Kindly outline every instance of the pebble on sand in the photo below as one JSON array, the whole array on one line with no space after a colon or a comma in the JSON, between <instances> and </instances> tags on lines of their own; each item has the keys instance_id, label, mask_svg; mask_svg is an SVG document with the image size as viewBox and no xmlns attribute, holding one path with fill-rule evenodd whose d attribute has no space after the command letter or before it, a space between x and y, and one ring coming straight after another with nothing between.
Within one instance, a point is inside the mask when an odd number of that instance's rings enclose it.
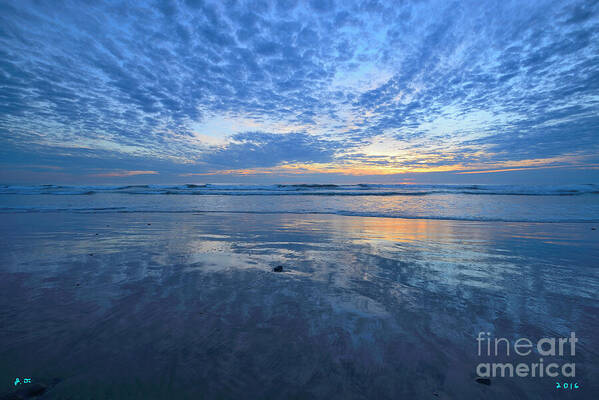
<instances>
[{"instance_id":1,"label":"pebble on sand","mask_svg":"<svg viewBox=\"0 0 599 400\"><path fill-rule=\"evenodd\" d=\"M488 378L477 377L475 380L477 383L489 386L491 385L491 380Z\"/></svg>"},{"instance_id":2,"label":"pebble on sand","mask_svg":"<svg viewBox=\"0 0 599 400\"><path fill-rule=\"evenodd\" d=\"M17 400L37 398L46 392L47 386L43 384L37 383L27 384L23 385L17 390L7 395L0 398L0 399L5 400Z\"/></svg>"},{"instance_id":3,"label":"pebble on sand","mask_svg":"<svg viewBox=\"0 0 599 400\"><path fill-rule=\"evenodd\" d=\"M44 385L39 383L35 383L26 387L25 395L28 397L33 397L42 395L46 390L48 388Z\"/></svg>"},{"instance_id":4,"label":"pebble on sand","mask_svg":"<svg viewBox=\"0 0 599 400\"><path fill-rule=\"evenodd\" d=\"M283 266L279 265L275 267L274 267L273 271L276 272L282 272L283 270Z\"/></svg>"}]
</instances>

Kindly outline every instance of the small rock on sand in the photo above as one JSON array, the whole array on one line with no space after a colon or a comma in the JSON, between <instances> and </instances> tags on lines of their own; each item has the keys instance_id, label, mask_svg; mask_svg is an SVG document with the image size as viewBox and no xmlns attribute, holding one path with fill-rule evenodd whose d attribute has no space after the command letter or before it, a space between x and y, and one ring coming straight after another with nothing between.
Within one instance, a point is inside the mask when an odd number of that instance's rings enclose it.
<instances>
[{"instance_id":1,"label":"small rock on sand","mask_svg":"<svg viewBox=\"0 0 599 400\"><path fill-rule=\"evenodd\" d=\"M27 399L28 398L42 395L46 390L47 389L46 385L45 385L38 383L34 383L24 387L25 391L25 395Z\"/></svg>"},{"instance_id":2,"label":"small rock on sand","mask_svg":"<svg viewBox=\"0 0 599 400\"><path fill-rule=\"evenodd\" d=\"M15 400L32 399L42 395L46 392L47 386L43 384L37 383L27 384L22 385L19 389L4 396L0 398L0 399L5 400Z\"/></svg>"},{"instance_id":3,"label":"small rock on sand","mask_svg":"<svg viewBox=\"0 0 599 400\"><path fill-rule=\"evenodd\" d=\"M273 271L276 272L282 272L283 270L283 266L279 265L275 267L274 267Z\"/></svg>"},{"instance_id":4,"label":"small rock on sand","mask_svg":"<svg viewBox=\"0 0 599 400\"><path fill-rule=\"evenodd\" d=\"M477 383L489 386L491 385L491 380L489 378L477 377L475 380Z\"/></svg>"}]
</instances>

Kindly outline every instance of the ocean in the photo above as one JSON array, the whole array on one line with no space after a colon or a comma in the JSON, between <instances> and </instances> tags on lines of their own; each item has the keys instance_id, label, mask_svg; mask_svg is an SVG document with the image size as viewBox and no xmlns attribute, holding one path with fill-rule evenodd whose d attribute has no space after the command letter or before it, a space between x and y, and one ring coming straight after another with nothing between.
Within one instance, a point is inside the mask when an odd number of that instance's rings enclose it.
<instances>
[{"instance_id":1,"label":"ocean","mask_svg":"<svg viewBox=\"0 0 599 400\"><path fill-rule=\"evenodd\" d=\"M202 212L320 214L333 214L350 216L516 222L599 222L599 184L552 186L480 185L384 185L370 184L348 185L323 184L253 185L186 184L180 185L63 186L53 185L24 186L0 185L0 212L91 212L96 213L127 212Z\"/></svg>"}]
</instances>

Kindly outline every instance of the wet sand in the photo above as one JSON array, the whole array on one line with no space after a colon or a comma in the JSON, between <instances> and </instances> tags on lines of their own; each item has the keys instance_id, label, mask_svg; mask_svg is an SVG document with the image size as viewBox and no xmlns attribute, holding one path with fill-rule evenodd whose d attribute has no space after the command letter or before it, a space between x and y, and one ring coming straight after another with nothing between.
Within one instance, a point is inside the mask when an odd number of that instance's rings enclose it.
<instances>
[{"instance_id":1,"label":"wet sand","mask_svg":"<svg viewBox=\"0 0 599 400\"><path fill-rule=\"evenodd\" d=\"M207 214L132 213L123 214L5 213L0 228L0 374L6 382L0 393L8 393L14 377L28 377L47 386L43 398L102 399L158 398L335 399L593 398L597 393L599 313L599 232L586 223L508 223L350 217L329 215ZM512 339L568 336L574 330L579 341L575 358L576 380L582 386L576 393L556 391L554 378L493 378L490 387L474 381L478 358L476 337L481 330ZM283 273L272 272L276 265L283 265Z\"/></svg>"}]
</instances>

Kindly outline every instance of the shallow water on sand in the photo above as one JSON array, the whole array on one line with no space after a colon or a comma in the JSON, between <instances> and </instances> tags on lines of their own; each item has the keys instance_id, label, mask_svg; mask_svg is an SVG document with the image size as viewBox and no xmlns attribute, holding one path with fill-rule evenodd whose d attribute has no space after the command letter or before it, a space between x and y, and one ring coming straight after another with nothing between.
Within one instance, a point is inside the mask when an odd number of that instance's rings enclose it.
<instances>
[{"instance_id":1,"label":"shallow water on sand","mask_svg":"<svg viewBox=\"0 0 599 400\"><path fill-rule=\"evenodd\" d=\"M0 235L0 374L6 382L0 393L8 391L13 378L24 375L47 385L46 398L261 398L394 399L407 398L592 398L597 394L599 311L598 232L588 223L522 223L414 220L323 215L197 214L73 214L67 213L11 214L3 214ZM493 378L490 387L474 382L478 358L476 337L481 330L507 339L569 336L573 330L579 339L575 357L556 357L557 362L576 362L576 380L582 387L575 393L556 391L554 378ZM283 273L271 272L275 265L284 265ZM535 354L524 362L539 362Z\"/></svg>"}]
</instances>

